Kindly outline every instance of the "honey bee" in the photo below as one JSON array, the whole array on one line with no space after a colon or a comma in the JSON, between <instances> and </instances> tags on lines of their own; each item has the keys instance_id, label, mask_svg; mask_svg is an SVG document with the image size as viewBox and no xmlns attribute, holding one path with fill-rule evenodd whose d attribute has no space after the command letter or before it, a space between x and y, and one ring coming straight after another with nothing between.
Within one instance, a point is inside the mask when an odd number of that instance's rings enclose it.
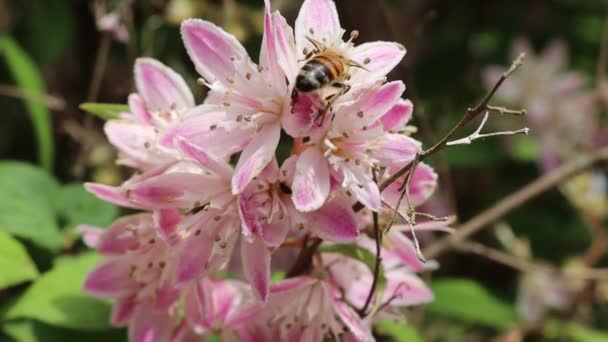
<instances>
[{"instance_id":1,"label":"honey bee","mask_svg":"<svg viewBox=\"0 0 608 342\"><path fill-rule=\"evenodd\" d=\"M299 93L308 93L321 90L327 86L331 86L339 89L337 92L330 95L325 98L326 102L325 108L319 111L316 120L321 119L318 123L321 125L325 115L331 108L334 102L341 96L347 93L352 87L344 82L350 79L349 68L354 67L365 69L362 65L345 57L336 51L328 48L323 44L309 37L305 37L310 41L314 48L311 52L304 50L306 63L302 67L297 76L292 94L292 112L294 111L293 107L297 101ZM351 34L351 41L358 36L358 32L354 30Z\"/></svg>"}]
</instances>

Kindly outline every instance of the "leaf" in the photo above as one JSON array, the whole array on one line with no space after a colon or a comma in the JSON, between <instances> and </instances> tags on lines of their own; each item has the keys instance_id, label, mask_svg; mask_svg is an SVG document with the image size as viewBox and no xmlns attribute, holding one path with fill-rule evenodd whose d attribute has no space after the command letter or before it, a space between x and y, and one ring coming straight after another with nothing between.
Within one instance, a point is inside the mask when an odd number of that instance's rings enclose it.
<instances>
[{"instance_id":1,"label":"leaf","mask_svg":"<svg viewBox=\"0 0 608 342\"><path fill-rule=\"evenodd\" d=\"M25 281L32 280L38 276L38 272L34 264L27 253L25 249L20 242L13 238L7 233L0 230L0 289L21 283Z\"/></svg>"},{"instance_id":2,"label":"leaf","mask_svg":"<svg viewBox=\"0 0 608 342\"><path fill-rule=\"evenodd\" d=\"M130 112L128 105L120 104L100 103L96 103L88 102L87 103L83 103L78 107L82 110L95 115L104 120L108 120L115 119L119 118L119 114L123 112Z\"/></svg>"},{"instance_id":3,"label":"leaf","mask_svg":"<svg viewBox=\"0 0 608 342\"><path fill-rule=\"evenodd\" d=\"M14 235L31 241L37 245L51 251L56 251L61 248L63 240L57 224L54 203L59 190L58 184L47 173L29 164L18 162L0 162L0 229Z\"/></svg>"},{"instance_id":4,"label":"leaf","mask_svg":"<svg viewBox=\"0 0 608 342\"><path fill-rule=\"evenodd\" d=\"M431 284L431 288L435 296L435 301L431 302L426 308L430 312L467 322L500 329L514 325L517 320L515 312L513 308L495 297L485 289L473 281L461 279L443 279L436 280Z\"/></svg>"},{"instance_id":5,"label":"leaf","mask_svg":"<svg viewBox=\"0 0 608 342\"><path fill-rule=\"evenodd\" d=\"M415 327L410 324L403 322L401 323L388 320L382 320L376 324L376 330L382 335L391 337L393 341L398 342L422 342L423 340L416 330Z\"/></svg>"},{"instance_id":6,"label":"leaf","mask_svg":"<svg viewBox=\"0 0 608 342\"><path fill-rule=\"evenodd\" d=\"M338 253L357 260L365 264L373 275L376 262L376 255L366 249L359 246L346 244L334 244L336 245L323 246L319 248L321 252L332 253ZM382 298L387 282L382 264L380 262L376 290L376 298ZM376 308L382 303L377 302Z\"/></svg>"},{"instance_id":7,"label":"leaf","mask_svg":"<svg viewBox=\"0 0 608 342\"><path fill-rule=\"evenodd\" d=\"M548 320L543 327L544 334L549 338L557 340L566 340L576 342L599 342L608 341L608 332L604 331L596 330L578 323L570 323L560 322L556 320Z\"/></svg>"},{"instance_id":8,"label":"leaf","mask_svg":"<svg viewBox=\"0 0 608 342\"><path fill-rule=\"evenodd\" d=\"M51 325L80 330L103 330L109 328L110 304L93 298L83 292L82 287L87 274L92 268L98 259L98 255L91 253L74 257L62 257L49 272L45 273L36 280L6 313L6 318L10 319L27 318L38 320Z\"/></svg>"},{"instance_id":9,"label":"leaf","mask_svg":"<svg viewBox=\"0 0 608 342\"><path fill-rule=\"evenodd\" d=\"M72 228L80 224L87 224L102 227L108 226L118 216L119 210L116 206L110 204L102 201L85 190L82 184L71 184L61 188L59 196L59 208L57 208L59 216L66 222L64 227Z\"/></svg>"},{"instance_id":10,"label":"leaf","mask_svg":"<svg viewBox=\"0 0 608 342\"><path fill-rule=\"evenodd\" d=\"M117 329L97 331L93 332L72 330L48 325L41 322L30 320L16 320L3 323L2 328L3 332L17 341L22 342L36 342L40 341L49 342L80 341L94 342L117 341L127 341L126 331L123 329Z\"/></svg>"},{"instance_id":11,"label":"leaf","mask_svg":"<svg viewBox=\"0 0 608 342\"><path fill-rule=\"evenodd\" d=\"M0 51L4 56L7 65L18 87L25 92L34 96L42 96L46 93L44 82L36 65L27 54L12 37L5 34L0 34ZM51 173L53 168L54 148L53 134L50 113L46 107L40 103L35 101L26 101L26 106L29 111L37 141L38 151L38 158L41 165L47 172Z\"/></svg>"}]
</instances>

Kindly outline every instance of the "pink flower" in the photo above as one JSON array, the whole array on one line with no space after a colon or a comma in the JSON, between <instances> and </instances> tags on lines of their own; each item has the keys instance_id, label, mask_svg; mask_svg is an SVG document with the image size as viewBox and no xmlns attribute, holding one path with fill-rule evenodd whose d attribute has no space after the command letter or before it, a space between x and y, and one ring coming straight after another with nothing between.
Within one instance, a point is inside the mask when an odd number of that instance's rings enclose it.
<instances>
[{"instance_id":1,"label":"pink flower","mask_svg":"<svg viewBox=\"0 0 608 342\"><path fill-rule=\"evenodd\" d=\"M229 339L236 334L236 330L253 320L260 310L260 305L254 301L249 287L244 283L234 280L211 280L204 278L186 289L184 301L185 324L197 334L202 335L211 332L221 332L223 339Z\"/></svg>"},{"instance_id":2,"label":"pink flower","mask_svg":"<svg viewBox=\"0 0 608 342\"><path fill-rule=\"evenodd\" d=\"M297 163L293 186L293 200L297 209L303 211L315 210L324 204L330 192L330 181L333 177L359 201L369 208L376 211L381 207L380 193L372 174L372 168L389 168L395 166L402 166L413 160L417 152L421 151L421 144L407 135L396 133L403 129L412 112L412 103L399 99L405 86L400 82L392 82L368 90L351 104L342 106L336 110L334 119L324 132L311 140L309 147L300 156Z\"/></svg>"},{"instance_id":3,"label":"pink flower","mask_svg":"<svg viewBox=\"0 0 608 342\"><path fill-rule=\"evenodd\" d=\"M325 337L332 337L338 339L347 334L351 334L358 341L373 341L374 339L369 329L362 321L352 307L345 303L338 288L327 281L307 276L302 276L281 281L272 285L268 304L264 307L263 316L277 331L278 340L294 340L317 341L321 340Z\"/></svg>"},{"instance_id":4,"label":"pink flower","mask_svg":"<svg viewBox=\"0 0 608 342\"><path fill-rule=\"evenodd\" d=\"M173 333L175 319L170 308L176 305L182 291L175 286L174 278L175 266L175 252L171 247L177 240L179 236L166 236L158 232L175 225L181 217L178 213L173 213L173 219L166 220L167 213L156 213L154 214L136 214L119 219L106 230L90 227L81 227L89 244L105 257L88 276L84 285L85 291L97 297L113 299L114 303L111 321L115 325L129 324L130 339L134 341L153 341L165 339Z\"/></svg>"},{"instance_id":5,"label":"pink flower","mask_svg":"<svg viewBox=\"0 0 608 342\"><path fill-rule=\"evenodd\" d=\"M132 113L123 113L120 119L108 121L105 126L105 132L109 140L120 152L119 163L143 170L162 165L177 159L176 152L159 145L159 139L161 135L167 128L184 117L187 110L194 107L194 98L182 77L160 62L149 58L139 58L135 64L135 82L138 92L129 96L129 106Z\"/></svg>"},{"instance_id":6,"label":"pink flower","mask_svg":"<svg viewBox=\"0 0 608 342\"><path fill-rule=\"evenodd\" d=\"M257 176L272 159L279 141L281 126L292 136L302 136L314 129L314 114L320 109L309 102L304 106L298 103L293 114L290 104L292 91L296 76L303 63L297 61L305 57L302 52L305 47L312 48L307 38L317 39L328 47L365 66L367 71L353 69L351 77L352 94L356 94L369 85L379 82L401 60L405 53L403 47L395 43L380 42L364 44L354 47L351 41L344 42L341 37L344 31L340 26L333 0L306 0L296 21L295 37L282 16L277 12L271 14L269 1L267 1L264 23L264 38L258 67L253 63L240 43L232 36L213 24L200 20L187 20L182 25L182 36L188 52L198 71L211 89L204 110L197 116L174 128L165 139L166 144L172 144L176 135L191 139L202 132L208 133L210 126L228 136L236 129L239 136L250 137L237 164L232 183L232 191L239 194L253 178ZM228 139L210 139L202 138L195 142L205 147L218 144L226 144ZM207 116L218 111L217 105L221 107L226 118L211 123ZM340 101L346 104L353 95L346 94Z\"/></svg>"},{"instance_id":7,"label":"pink flower","mask_svg":"<svg viewBox=\"0 0 608 342\"><path fill-rule=\"evenodd\" d=\"M595 104L596 98L595 94L584 89L585 77L580 73L566 70L567 64L567 53L565 44L560 41L554 41L546 48L542 54L535 54L530 44L526 40L520 39L514 43L512 55L516 55L522 52L527 54L526 60L520 71L509 76L497 93L503 102L510 107L522 107L528 111L531 125L531 132L540 139L541 154L539 162L540 166L544 171L548 171L560 164L563 159L570 158L578 154L581 146L588 147L593 146L593 137L598 126L598 111ZM504 68L493 66L484 71L484 79L487 88L492 87L505 70Z\"/></svg>"}]
</instances>

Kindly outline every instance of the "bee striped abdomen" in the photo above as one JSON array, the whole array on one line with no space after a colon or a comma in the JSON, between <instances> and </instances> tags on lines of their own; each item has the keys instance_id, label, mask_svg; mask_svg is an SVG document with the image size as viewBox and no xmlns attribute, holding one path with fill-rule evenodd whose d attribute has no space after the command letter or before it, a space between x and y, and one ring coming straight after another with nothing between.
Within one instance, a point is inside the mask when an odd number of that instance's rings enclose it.
<instances>
[{"instance_id":1,"label":"bee striped abdomen","mask_svg":"<svg viewBox=\"0 0 608 342\"><path fill-rule=\"evenodd\" d=\"M303 66L298 75L296 81L296 90L303 92L309 92L320 89L325 86L335 81L344 71L344 65L341 60L335 57L321 54L314 57Z\"/></svg>"}]
</instances>

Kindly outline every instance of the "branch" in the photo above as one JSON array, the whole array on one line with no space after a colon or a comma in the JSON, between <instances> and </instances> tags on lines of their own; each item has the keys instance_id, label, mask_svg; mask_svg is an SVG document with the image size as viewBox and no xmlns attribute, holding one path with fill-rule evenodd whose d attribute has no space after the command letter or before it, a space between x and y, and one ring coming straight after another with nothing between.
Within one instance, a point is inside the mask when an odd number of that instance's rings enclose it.
<instances>
[{"instance_id":1,"label":"branch","mask_svg":"<svg viewBox=\"0 0 608 342\"><path fill-rule=\"evenodd\" d=\"M506 197L495 205L474 217L456 229L456 233L441 239L429 246L424 252L427 257L434 258L452 248L462 241L468 238L489 224L494 222L509 212L550 189L558 185L568 178L573 176L600 163L608 161L608 147L604 147L589 154L578 158L564 164L551 172L544 175Z\"/></svg>"},{"instance_id":2,"label":"branch","mask_svg":"<svg viewBox=\"0 0 608 342\"><path fill-rule=\"evenodd\" d=\"M505 265L522 272L531 272L542 268L543 266L534 263L486 246L476 242L466 241L461 241L454 248L459 251L463 252L476 254L501 264Z\"/></svg>"},{"instance_id":3,"label":"branch","mask_svg":"<svg viewBox=\"0 0 608 342\"><path fill-rule=\"evenodd\" d=\"M51 110L60 111L64 110L66 105L64 99L52 95L44 94L41 95L32 93L16 87L7 85L0 85L0 96L4 96L18 98L23 100L30 101L38 102L42 104Z\"/></svg>"},{"instance_id":4,"label":"branch","mask_svg":"<svg viewBox=\"0 0 608 342\"><path fill-rule=\"evenodd\" d=\"M476 131L467 137L460 139L452 141L447 142L446 145L449 146L465 144L471 144L474 140L481 139L489 137L510 135L523 134L528 135L529 131L528 127L513 131L506 131L483 134L480 133L487 121L489 117L489 111L486 111L480 125Z\"/></svg>"},{"instance_id":5,"label":"branch","mask_svg":"<svg viewBox=\"0 0 608 342\"><path fill-rule=\"evenodd\" d=\"M322 242L322 239L316 238L310 246L306 246L306 244L303 246L296 260L292 266L286 274L286 278L298 276L305 273L310 267L312 262L312 258L316 252L318 248Z\"/></svg>"},{"instance_id":6,"label":"branch","mask_svg":"<svg viewBox=\"0 0 608 342\"><path fill-rule=\"evenodd\" d=\"M375 238L376 254L376 258L374 268L373 280L367 297L364 305L359 311L358 309L358 313L362 318L367 315L366 313L371 301L375 294L379 276L379 272L381 265L381 237L378 219L378 212L372 212L374 232Z\"/></svg>"}]
</instances>

